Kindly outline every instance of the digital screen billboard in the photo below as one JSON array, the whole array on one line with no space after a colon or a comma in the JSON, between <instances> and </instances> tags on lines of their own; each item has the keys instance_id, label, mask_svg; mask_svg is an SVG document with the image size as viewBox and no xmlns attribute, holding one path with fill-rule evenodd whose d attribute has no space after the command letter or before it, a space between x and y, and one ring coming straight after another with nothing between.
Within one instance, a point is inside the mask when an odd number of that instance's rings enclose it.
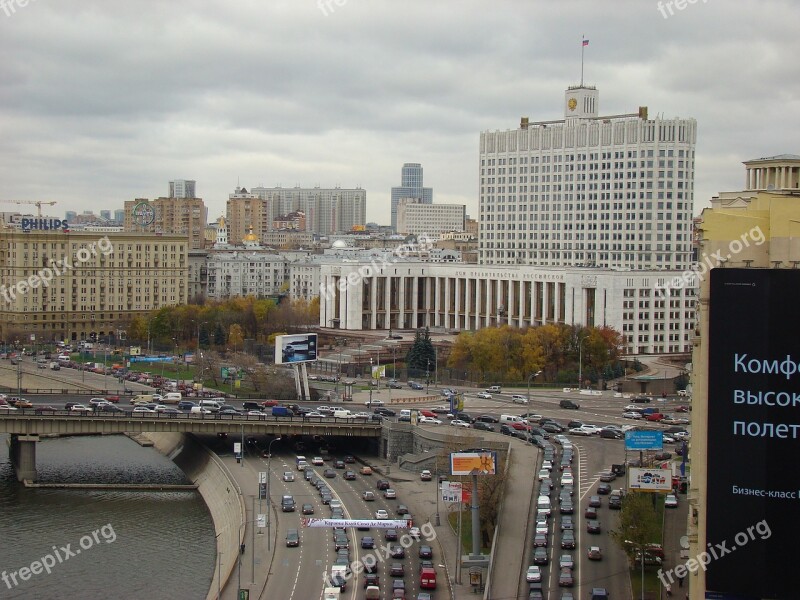
<instances>
[{"instance_id":1,"label":"digital screen billboard","mask_svg":"<svg viewBox=\"0 0 800 600\"><path fill-rule=\"evenodd\" d=\"M707 480L707 551L711 558L707 566L706 587L708 593L747 598L798 598L798 587L794 576L797 560L794 550L800 537L800 472L795 467L800 459L800 321L797 310L800 270L782 269L718 269L711 270L709 316Z\"/></svg>"},{"instance_id":2,"label":"digital screen billboard","mask_svg":"<svg viewBox=\"0 0 800 600\"><path fill-rule=\"evenodd\" d=\"M282 364L308 362L312 362L317 360L318 335L314 333L309 334L291 335L276 336L275 340L275 364Z\"/></svg>"}]
</instances>

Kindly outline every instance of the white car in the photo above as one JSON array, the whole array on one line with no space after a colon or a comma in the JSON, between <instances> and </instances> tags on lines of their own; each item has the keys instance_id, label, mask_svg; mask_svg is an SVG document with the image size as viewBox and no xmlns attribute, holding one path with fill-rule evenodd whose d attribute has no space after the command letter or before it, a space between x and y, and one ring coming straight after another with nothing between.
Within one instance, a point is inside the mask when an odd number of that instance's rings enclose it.
<instances>
[{"instance_id":1,"label":"white car","mask_svg":"<svg viewBox=\"0 0 800 600\"><path fill-rule=\"evenodd\" d=\"M677 432L673 434L673 437L677 440L687 440L690 438L690 434L687 432Z\"/></svg>"},{"instance_id":2,"label":"white car","mask_svg":"<svg viewBox=\"0 0 800 600\"><path fill-rule=\"evenodd\" d=\"M549 479L551 474L549 470L548 470L544 468L539 471L538 476L538 480L541 481L544 479Z\"/></svg>"},{"instance_id":3,"label":"white car","mask_svg":"<svg viewBox=\"0 0 800 600\"><path fill-rule=\"evenodd\" d=\"M528 567L526 575L526 581L530 583L537 582L541 582L542 578L541 567L534 565Z\"/></svg>"},{"instance_id":4,"label":"white car","mask_svg":"<svg viewBox=\"0 0 800 600\"><path fill-rule=\"evenodd\" d=\"M641 413L630 411L632 412L626 412L622 414L623 419L624 418L633 419L642 419L642 417Z\"/></svg>"},{"instance_id":5,"label":"white car","mask_svg":"<svg viewBox=\"0 0 800 600\"><path fill-rule=\"evenodd\" d=\"M568 433L572 435L589 436L593 435L593 431L588 430L581 426L582 427L573 428L568 430Z\"/></svg>"},{"instance_id":6,"label":"white car","mask_svg":"<svg viewBox=\"0 0 800 600\"><path fill-rule=\"evenodd\" d=\"M169 408L165 405L157 405L152 409L156 412L160 413L165 411Z\"/></svg>"},{"instance_id":7,"label":"white car","mask_svg":"<svg viewBox=\"0 0 800 600\"><path fill-rule=\"evenodd\" d=\"M481 392L477 394L477 398L484 399L492 399L492 395L490 393L486 392Z\"/></svg>"},{"instance_id":8,"label":"white car","mask_svg":"<svg viewBox=\"0 0 800 600\"><path fill-rule=\"evenodd\" d=\"M548 525L546 521L542 522L543 521L537 521L535 530L535 534L537 535L542 534L547 535L549 531Z\"/></svg>"},{"instance_id":9,"label":"white car","mask_svg":"<svg viewBox=\"0 0 800 600\"><path fill-rule=\"evenodd\" d=\"M515 403L527 404L528 402L527 398L525 396L521 395L512 395L512 402Z\"/></svg>"},{"instance_id":10,"label":"white car","mask_svg":"<svg viewBox=\"0 0 800 600\"><path fill-rule=\"evenodd\" d=\"M312 461L312 465L318 466L322 466L324 465L324 461L322 457L313 457L311 463Z\"/></svg>"},{"instance_id":11,"label":"white car","mask_svg":"<svg viewBox=\"0 0 800 600\"><path fill-rule=\"evenodd\" d=\"M416 540L420 539L421 532L420 528L415 526L416 527L411 527L409 530L409 536Z\"/></svg>"},{"instance_id":12,"label":"white car","mask_svg":"<svg viewBox=\"0 0 800 600\"><path fill-rule=\"evenodd\" d=\"M667 443L675 443L675 441L676 441L674 437L667 435L663 435L662 441L666 444Z\"/></svg>"},{"instance_id":13,"label":"white car","mask_svg":"<svg viewBox=\"0 0 800 600\"><path fill-rule=\"evenodd\" d=\"M665 499L665 508L678 508L678 500L676 495L672 494L668 494Z\"/></svg>"},{"instance_id":14,"label":"white car","mask_svg":"<svg viewBox=\"0 0 800 600\"><path fill-rule=\"evenodd\" d=\"M572 474L568 472L564 472L561 477L561 486L563 487L566 485L574 485L574 478Z\"/></svg>"},{"instance_id":15,"label":"white car","mask_svg":"<svg viewBox=\"0 0 800 600\"><path fill-rule=\"evenodd\" d=\"M252 416L262 418L266 418L267 415L263 412L261 411L251 410L246 413L247 416Z\"/></svg>"},{"instance_id":16,"label":"white car","mask_svg":"<svg viewBox=\"0 0 800 600\"><path fill-rule=\"evenodd\" d=\"M624 413L625 412L641 412L643 409L640 405L636 404L629 404L623 408Z\"/></svg>"},{"instance_id":17,"label":"white car","mask_svg":"<svg viewBox=\"0 0 800 600\"><path fill-rule=\"evenodd\" d=\"M462 420L457 419L453 419L450 423L451 426L464 427L469 428L471 424L467 422Z\"/></svg>"},{"instance_id":18,"label":"white car","mask_svg":"<svg viewBox=\"0 0 800 600\"><path fill-rule=\"evenodd\" d=\"M438 419L430 417L424 416L420 416L418 420L418 423L438 425L442 425L442 421Z\"/></svg>"},{"instance_id":19,"label":"white car","mask_svg":"<svg viewBox=\"0 0 800 600\"><path fill-rule=\"evenodd\" d=\"M388 512L385 510L381 509L381 510L376 511L375 516L376 519L381 520L387 520L389 517Z\"/></svg>"},{"instance_id":20,"label":"white car","mask_svg":"<svg viewBox=\"0 0 800 600\"><path fill-rule=\"evenodd\" d=\"M152 394L152 401L155 402L162 402L163 400L163 396L159 394Z\"/></svg>"},{"instance_id":21,"label":"white car","mask_svg":"<svg viewBox=\"0 0 800 600\"><path fill-rule=\"evenodd\" d=\"M15 411L19 409L16 408L8 405L0 405L0 411L7 412Z\"/></svg>"},{"instance_id":22,"label":"white car","mask_svg":"<svg viewBox=\"0 0 800 600\"><path fill-rule=\"evenodd\" d=\"M547 469L545 470L552 471L552 465L551 461L547 460L544 460L542 466L542 470Z\"/></svg>"},{"instance_id":23,"label":"white car","mask_svg":"<svg viewBox=\"0 0 800 600\"><path fill-rule=\"evenodd\" d=\"M283 473L283 481L286 482L291 482L295 481L295 477L293 472L289 471L287 471Z\"/></svg>"},{"instance_id":24,"label":"white car","mask_svg":"<svg viewBox=\"0 0 800 600\"><path fill-rule=\"evenodd\" d=\"M312 411L305 414L304 417L315 418L324 418L328 416L320 412L314 411Z\"/></svg>"},{"instance_id":25,"label":"white car","mask_svg":"<svg viewBox=\"0 0 800 600\"><path fill-rule=\"evenodd\" d=\"M595 425L589 424L584 424L581 428L588 431L592 434L595 435L595 434L599 435L599 434L602 429L601 427Z\"/></svg>"},{"instance_id":26,"label":"white car","mask_svg":"<svg viewBox=\"0 0 800 600\"><path fill-rule=\"evenodd\" d=\"M104 398L95 397L90 399L89 402L90 405L98 405L110 403L109 401L108 401Z\"/></svg>"},{"instance_id":27,"label":"white car","mask_svg":"<svg viewBox=\"0 0 800 600\"><path fill-rule=\"evenodd\" d=\"M384 490L383 494L384 498L389 499L396 499L396 492L393 488L388 488Z\"/></svg>"},{"instance_id":28,"label":"white car","mask_svg":"<svg viewBox=\"0 0 800 600\"><path fill-rule=\"evenodd\" d=\"M526 415L524 415L524 417L529 423L536 424L543 418L542 415L534 413L530 413Z\"/></svg>"},{"instance_id":29,"label":"white car","mask_svg":"<svg viewBox=\"0 0 800 600\"><path fill-rule=\"evenodd\" d=\"M69 409L73 412L93 412L93 409L82 404L75 404Z\"/></svg>"},{"instance_id":30,"label":"white car","mask_svg":"<svg viewBox=\"0 0 800 600\"><path fill-rule=\"evenodd\" d=\"M134 408L132 412L138 414L158 414L156 411L143 406L138 406ZM72 409L72 410L76 410L75 405ZM80 406L81 405L76 405L76 406Z\"/></svg>"},{"instance_id":31,"label":"white car","mask_svg":"<svg viewBox=\"0 0 800 600\"><path fill-rule=\"evenodd\" d=\"M363 403L367 406L384 406L384 402L382 400L378 399L373 399L372 401L368 400Z\"/></svg>"}]
</instances>

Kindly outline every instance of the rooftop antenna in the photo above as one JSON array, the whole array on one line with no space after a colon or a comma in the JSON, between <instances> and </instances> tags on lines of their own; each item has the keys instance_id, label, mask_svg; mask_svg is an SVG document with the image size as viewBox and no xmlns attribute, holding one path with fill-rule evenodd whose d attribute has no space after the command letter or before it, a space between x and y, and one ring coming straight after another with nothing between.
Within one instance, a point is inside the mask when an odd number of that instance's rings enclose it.
<instances>
[{"instance_id":1,"label":"rooftop antenna","mask_svg":"<svg viewBox=\"0 0 800 600\"><path fill-rule=\"evenodd\" d=\"M584 51L585 47L589 45L589 40L585 39L585 37L582 33L581 68L581 77L580 86L583 87L584 81Z\"/></svg>"}]
</instances>

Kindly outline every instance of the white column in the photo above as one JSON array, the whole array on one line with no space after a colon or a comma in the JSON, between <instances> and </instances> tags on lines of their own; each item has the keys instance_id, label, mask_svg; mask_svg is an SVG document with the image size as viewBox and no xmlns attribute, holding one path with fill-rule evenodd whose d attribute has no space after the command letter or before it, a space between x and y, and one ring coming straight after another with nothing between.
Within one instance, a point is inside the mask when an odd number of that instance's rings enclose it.
<instances>
[{"instance_id":1,"label":"white column","mask_svg":"<svg viewBox=\"0 0 800 600\"><path fill-rule=\"evenodd\" d=\"M455 313L454 317L455 319L454 328L458 330L462 329L461 324L461 316L460 318L461 308L460 304L461 296L461 289L464 280L458 277L454 278L454 290L455 296L454 309Z\"/></svg>"},{"instance_id":2,"label":"white column","mask_svg":"<svg viewBox=\"0 0 800 600\"><path fill-rule=\"evenodd\" d=\"M444 280L445 287L444 294L444 301L443 324L444 327L449 328L449 318L450 314L449 312L451 292L450 285L450 277L446 277Z\"/></svg>"},{"instance_id":3,"label":"white column","mask_svg":"<svg viewBox=\"0 0 800 600\"><path fill-rule=\"evenodd\" d=\"M388 321L391 315L391 277L387 275L386 278L386 284L384 288L384 303L385 313L384 327L388 327Z\"/></svg>"}]
</instances>

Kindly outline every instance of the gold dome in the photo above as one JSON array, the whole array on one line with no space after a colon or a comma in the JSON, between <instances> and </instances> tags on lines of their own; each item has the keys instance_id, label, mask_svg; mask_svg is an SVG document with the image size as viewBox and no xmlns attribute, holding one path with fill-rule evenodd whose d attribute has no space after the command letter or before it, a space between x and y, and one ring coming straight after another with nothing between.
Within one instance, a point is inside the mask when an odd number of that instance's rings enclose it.
<instances>
[{"instance_id":1,"label":"gold dome","mask_svg":"<svg viewBox=\"0 0 800 600\"><path fill-rule=\"evenodd\" d=\"M246 242L258 242L259 240L258 236L253 233L253 229L250 226L249 233L244 236L243 241Z\"/></svg>"}]
</instances>

